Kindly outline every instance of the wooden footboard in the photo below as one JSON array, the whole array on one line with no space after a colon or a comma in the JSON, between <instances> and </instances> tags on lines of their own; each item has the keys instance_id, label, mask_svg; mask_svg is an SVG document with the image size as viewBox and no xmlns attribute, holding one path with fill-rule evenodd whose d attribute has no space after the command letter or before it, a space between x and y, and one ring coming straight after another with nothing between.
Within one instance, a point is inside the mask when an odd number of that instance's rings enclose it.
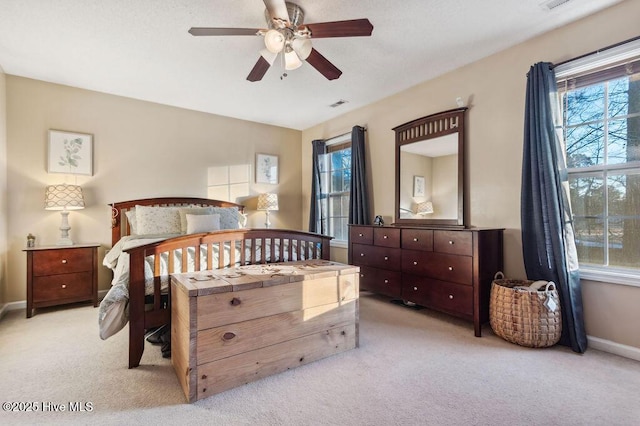
<instances>
[{"instance_id":1,"label":"wooden footboard","mask_svg":"<svg viewBox=\"0 0 640 426\"><path fill-rule=\"evenodd\" d=\"M331 237L299 231L266 229L237 229L198 234L187 235L126 250L130 256L129 313L129 369L139 366L144 349L144 336L146 330L170 323L170 297L163 299L162 283L168 284L170 274L216 269L242 265L283 262L314 259L329 259ZM152 298L145 294L145 284L149 277L145 277L145 264L150 260L153 255L153 293ZM145 298L151 298L154 303L145 305ZM166 259L166 269L161 266L161 258ZM189 259L189 252L198 254Z\"/></svg>"}]
</instances>

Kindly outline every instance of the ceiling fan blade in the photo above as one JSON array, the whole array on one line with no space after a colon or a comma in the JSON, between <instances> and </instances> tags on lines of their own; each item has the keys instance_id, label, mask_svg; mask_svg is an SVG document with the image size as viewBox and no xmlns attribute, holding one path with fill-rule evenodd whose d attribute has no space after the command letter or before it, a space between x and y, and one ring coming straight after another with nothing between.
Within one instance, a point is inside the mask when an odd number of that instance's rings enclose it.
<instances>
[{"instance_id":1,"label":"ceiling fan blade","mask_svg":"<svg viewBox=\"0 0 640 426\"><path fill-rule=\"evenodd\" d=\"M311 38L344 37L371 36L373 30L373 26L368 19L358 19L354 20L350 20L330 22L311 24L304 24L311 32Z\"/></svg>"},{"instance_id":2,"label":"ceiling fan blade","mask_svg":"<svg viewBox=\"0 0 640 426\"><path fill-rule=\"evenodd\" d=\"M261 56L260 56L258 60L251 71L247 77L247 80L253 82L260 81L270 67L270 63Z\"/></svg>"},{"instance_id":3,"label":"ceiling fan blade","mask_svg":"<svg viewBox=\"0 0 640 426\"><path fill-rule=\"evenodd\" d=\"M220 28L198 27L191 27L188 32L194 36L224 36L247 35L259 35L260 29L238 28Z\"/></svg>"},{"instance_id":4,"label":"ceiling fan blade","mask_svg":"<svg viewBox=\"0 0 640 426\"><path fill-rule=\"evenodd\" d=\"M286 4L284 0L264 0L264 3L269 13L272 18L278 18L286 22L289 22L289 16Z\"/></svg>"},{"instance_id":5,"label":"ceiling fan blade","mask_svg":"<svg viewBox=\"0 0 640 426\"><path fill-rule=\"evenodd\" d=\"M306 62L307 62L327 78L327 79L332 80L339 78L342 72L316 50L313 47L309 56L307 57Z\"/></svg>"}]
</instances>

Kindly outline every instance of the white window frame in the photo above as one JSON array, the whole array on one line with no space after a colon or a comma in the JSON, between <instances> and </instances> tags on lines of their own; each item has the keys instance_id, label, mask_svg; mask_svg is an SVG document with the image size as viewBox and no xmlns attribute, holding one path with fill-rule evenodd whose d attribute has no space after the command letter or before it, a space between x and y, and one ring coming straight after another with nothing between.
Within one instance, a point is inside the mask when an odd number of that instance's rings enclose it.
<instances>
[{"instance_id":1,"label":"white window frame","mask_svg":"<svg viewBox=\"0 0 640 426\"><path fill-rule=\"evenodd\" d=\"M564 80L568 77L583 73L612 64L627 61L640 56L640 39L635 39L576 59L559 65L555 67L556 81ZM636 271L624 269L617 269L609 267L586 266L580 265L580 279L640 287L640 271Z\"/></svg>"},{"instance_id":2,"label":"white window frame","mask_svg":"<svg viewBox=\"0 0 640 426\"><path fill-rule=\"evenodd\" d=\"M325 147L347 143L351 143L351 132L349 132L329 139L325 141ZM339 239L333 238L330 243L330 247L344 248L348 248L348 239ZM327 216L327 227L329 227L329 216ZM349 198L351 195L349 191ZM348 236L348 230L347 233Z\"/></svg>"}]
</instances>

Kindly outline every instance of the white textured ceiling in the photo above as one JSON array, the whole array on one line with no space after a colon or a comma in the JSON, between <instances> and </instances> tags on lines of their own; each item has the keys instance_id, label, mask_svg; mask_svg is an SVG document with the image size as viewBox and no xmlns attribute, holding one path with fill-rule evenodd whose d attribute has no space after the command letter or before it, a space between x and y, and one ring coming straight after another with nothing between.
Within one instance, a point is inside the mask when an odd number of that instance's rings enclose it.
<instances>
[{"instance_id":1,"label":"white textured ceiling","mask_svg":"<svg viewBox=\"0 0 640 426\"><path fill-rule=\"evenodd\" d=\"M193 37L187 31L191 26L265 28L264 0L0 0L0 66L9 74L201 111L302 130L380 99L617 3L622 0L572 0L550 11L541 6L544 0L359 0L293 0L305 10L305 23L368 18L374 26L372 37L315 39L312 46L344 72L338 80L329 81L307 63L280 80L281 68L274 64L260 82L248 82L246 77L258 58L264 40L256 36ZM328 107L340 99L348 102L337 108Z\"/></svg>"}]
</instances>

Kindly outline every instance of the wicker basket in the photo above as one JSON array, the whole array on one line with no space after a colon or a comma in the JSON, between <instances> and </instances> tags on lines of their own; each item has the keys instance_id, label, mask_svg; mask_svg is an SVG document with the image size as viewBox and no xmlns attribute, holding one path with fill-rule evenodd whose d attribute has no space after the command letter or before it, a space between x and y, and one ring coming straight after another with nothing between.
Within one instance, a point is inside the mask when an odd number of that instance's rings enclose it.
<instances>
[{"instance_id":1,"label":"wicker basket","mask_svg":"<svg viewBox=\"0 0 640 426\"><path fill-rule=\"evenodd\" d=\"M536 348L552 346L559 341L562 329L561 311L558 293L553 282L549 282L543 290L535 291L513 288L518 286L528 287L534 281L504 279L502 272L498 272L491 286L490 303L490 324L493 330L497 335L510 342L523 346Z\"/></svg>"}]
</instances>

